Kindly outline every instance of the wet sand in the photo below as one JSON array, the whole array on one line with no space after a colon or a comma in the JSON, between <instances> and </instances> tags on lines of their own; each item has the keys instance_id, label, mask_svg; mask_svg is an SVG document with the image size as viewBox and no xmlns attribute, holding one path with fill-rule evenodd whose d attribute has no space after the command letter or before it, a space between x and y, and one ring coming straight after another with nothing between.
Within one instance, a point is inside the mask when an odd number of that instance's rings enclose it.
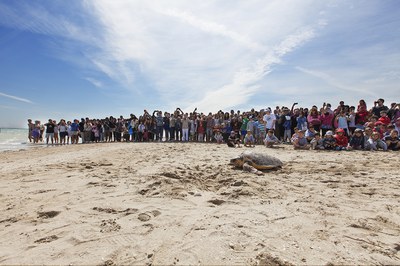
<instances>
[{"instance_id":1,"label":"wet sand","mask_svg":"<svg viewBox=\"0 0 400 266\"><path fill-rule=\"evenodd\" d=\"M123 264L184 265L192 264L211 265L249 265L272 264L280 265L373 264L400 264L400 157L398 152L358 152L294 151L290 145L279 149L268 149L264 147L233 149L225 145L181 143L113 143L46 147L0 153L0 208L2 215L0 219L0 264L119 265ZM230 159L249 149L275 156L285 163L281 170L268 172L260 176L234 169L228 164Z\"/></svg>"}]
</instances>

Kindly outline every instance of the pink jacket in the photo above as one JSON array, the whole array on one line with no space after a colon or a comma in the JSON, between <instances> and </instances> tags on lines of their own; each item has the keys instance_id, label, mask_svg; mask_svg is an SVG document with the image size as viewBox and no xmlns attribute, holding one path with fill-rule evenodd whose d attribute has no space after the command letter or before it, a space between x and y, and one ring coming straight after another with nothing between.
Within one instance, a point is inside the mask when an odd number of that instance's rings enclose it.
<instances>
[{"instance_id":1,"label":"pink jacket","mask_svg":"<svg viewBox=\"0 0 400 266\"><path fill-rule=\"evenodd\" d=\"M320 115L316 115L312 116L310 113L307 118L307 123L308 121L309 125L319 125L321 124L321 120Z\"/></svg>"},{"instance_id":2,"label":"pink jacket","mask_svg":"<svg viewBox=\"0 0 400 266\"><path fill-rule=\"evenodd\" d=\"M320 117L321 123L323 125L329 126L332 126L332 122L334 118L334 114L332 113L330 113L326 115L324 114L323 113Z\"/></svg>"}]
</instances>

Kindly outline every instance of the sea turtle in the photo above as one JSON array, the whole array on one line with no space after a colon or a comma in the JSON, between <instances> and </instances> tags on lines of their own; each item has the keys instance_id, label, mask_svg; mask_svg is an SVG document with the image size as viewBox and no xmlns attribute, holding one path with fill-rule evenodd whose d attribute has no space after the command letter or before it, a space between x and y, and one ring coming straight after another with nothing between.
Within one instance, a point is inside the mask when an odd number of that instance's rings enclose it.
<instances>
[{"instance_id":1,"label":"sea turtle","mask_svg":"<svg viewBox=\"0 0 400 266\"><path fill-rule=\"evenodd\" d=\"M244 152L238 157L230 160L230 165L233 165L238 168L241 168L246 171L260 175L262 175L262 170L276 170L282 168L283 163L278 159L274 157L261 153L250 151L246 151L248 152Z\"/></svg>"}]
</instances>

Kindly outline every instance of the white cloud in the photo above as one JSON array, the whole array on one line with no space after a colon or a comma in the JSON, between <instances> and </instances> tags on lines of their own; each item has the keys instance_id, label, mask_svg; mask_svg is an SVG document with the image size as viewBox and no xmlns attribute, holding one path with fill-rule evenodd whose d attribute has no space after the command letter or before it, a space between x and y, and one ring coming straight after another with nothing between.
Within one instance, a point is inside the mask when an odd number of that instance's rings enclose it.
<instances>
[{"instance_id":1,"label":"white cloud","mask_svg":"<svg viewBox=\"0 0 400 266\"><path fill-rule=\"evenodd\" d=\"M355 86L347 85L344 84L340 81L336 79L332 76L326 73L320 71L312 70L300 67L296 67L296 69L302 72L318 78L323 80L330 85L338 89L353 93L356 93L360 95L364 95L366 94L374 97L378 97L378 94L372 91L367 90L366 89L359 86Z\"/></svg>"},{"instance_id":2,"label":"white cloud","mask_svg":"<svg viewBox=\"0 0 400 266\"><path fill-rule=\"evenodd\" d=\"M196 107L200 110L210 110L217 111L215 108L227 109L242 104L247 103L250 97L260 90L260 85L257 84L261 79L271 71L273 65L280 63L283 56L314 37L314 33L312 29L304 29L295 34L287 36L285 39L270 52L262 58L256 61L254 65L249 69L244 69L236 73L231 83L208 93L199 101L193 103L187 108L190 109Z\"/></svg>"},{"instance_id":3,"label":"white cloud","mask_svg":"<svg viewBox=\"0 0 400 266\"><path fill-rule=\"evenodd\" d=\"M12 99L13 100L14 100L27 103L33 104L33 102L31 100L15 96L3 93L0 92L0 96Z\"/></svg>"},{"instance_id":4,"label":"white cloud","mask_svg":"<svg viewBox=\"0 0 400 266\"><path fill-rule=\"evenodd\" d=\"M169 9L167 10L157 10L162 14L180 19L181 21L190 25L207 33L215 35L219 35L230 39L250 49L263 51L266 49L262 45L250 39L246 36L229 29L225 26L211 21L206 21L197 17L190 13L186 11L181 11L174 9Z\"/></svg>"},{"instance_id":5,"label":"white cloud","mask_svg":"<svg viewBox=\"0 0 400 266\"><path fill-rule=\"evenodd\" d=\"M93 14L104 27L101 32L102 43L98 44L99 52L87 55L99 69L113 79L126 82L127 88L138 88L134 85L143 74L152 81L151 89L156 90L155 96L163 99L172 106L194 105L207 102L208 107L212 106L210 99L234 88L242 96L231 100L229 105L246 103L260 88L259 82L271 69L272 65L279 63L283 56L314 36L313 27L317 26L321 17L319 13L319 5L312 1L297 2L283 1L271 1L266 4L262 1L221 3L212 1L194 5L185 1L154 1L150 2L134 1L129 2L96 0L88 2ZM222 105L220 101L212 105L216 108Z\"/></svg>"},{"instance_id":6,"label":"white cloud","mask_svg":"<svg viewBox=\"0 0 400 266\"><path fill-rule=\"evenodd\" d=\"M178 106L192 108L196 106L206 111L245 105L261 95L266 96L265 86L274 87L267 75L280 67L294 76L293 71L311 80L316 79L330 86L346 92L367 94L374 98L376 94L367 85L395 79L393 75L377 79L373 72L367 80L361 81L363 68L345 69L349 74L345 78L337 75L347 60L353 62L362 58L374 61L374 52L370 46L360 47L359 43L365 39L356 39L355 47L339 47L356 33L349 29L357 22L356 29L364 29L360 19L375 10L376 3L350 11L346 2L305 0L301 1L282 0L218 1L189 2L180 0L160 1L143 1L137 0L125 1L87 0L79 9L85 19L76 20L70 11L60 16L37 4L20 3L21 9L9 8L0 3L0 23L10 25L25 30L56 37L57 42L63 42L62 49L76 49L75 58L67 53L58 52L63 60L76 61L77 65L94 69L122 85L126 90L134 92L139 105L148 105L141 97L150 93L153 97L150 103L165 109ZM86 71L82 78L101 88L103 82L99 73L95 74L96 79L87 78ZM283 78L288 80L284 87L302 87L288 74ZM301 57L297 50L304 47L307 55L302 57L304 64L294 60L291 55ZM284 91L275 90L273 95L286 96ZM384 44L377 57L385 57ZM355 73L359 74L358 79L347 79ZM379 73L395 71L391 67ZM301 65L296 72L295 65ZM332 58L331 51L337 56ZM395 59L392 65L398 65ZM341 43L334 42L341 38Z\"/></svg>"},{"instance_id":7,"label":"white cloud","mask_svg":"<svg viewBox=\"0 0 400 266\"><path fill-rule=\"evenodd\" d=\"M99 88L102 88L103 86L102 82L93 78L89 77L86 77L85 80L89 81L91 83L95 86Z\"/></svg>"}]
</instances>

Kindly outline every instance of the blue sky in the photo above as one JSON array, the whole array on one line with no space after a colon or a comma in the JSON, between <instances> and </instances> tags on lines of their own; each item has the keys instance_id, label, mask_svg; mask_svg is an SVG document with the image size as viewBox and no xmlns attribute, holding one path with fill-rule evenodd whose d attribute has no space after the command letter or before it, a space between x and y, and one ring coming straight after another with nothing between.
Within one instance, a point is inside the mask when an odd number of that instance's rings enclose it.
<instances>
[{"instance_id":1,"label":"blue sky","mask_svg":"<svg viewBox=\"0 0 400 266\"><path fill-rule=\"evenodd\" d=\"M277 105L290 106L294 101L305 107L330 102L335 107L341 99L351 105L356 105L359 99L365 99L369 108L377 98L383 97L387 104L400 101L400 2L396 0L337 1L287 0L216 0L200 1L174 0L134 1L87 0L83 1L40 0L30 1L1 0L0 5L0 127L25 127L27 118L43 120L64 118L68 120L83 117L127 116L131 113L141 114L143 109L173 111L177 106L190 113L196 106L202 112L234 109L239 110L259 109Z\"/></svg>"}]
</instances>

